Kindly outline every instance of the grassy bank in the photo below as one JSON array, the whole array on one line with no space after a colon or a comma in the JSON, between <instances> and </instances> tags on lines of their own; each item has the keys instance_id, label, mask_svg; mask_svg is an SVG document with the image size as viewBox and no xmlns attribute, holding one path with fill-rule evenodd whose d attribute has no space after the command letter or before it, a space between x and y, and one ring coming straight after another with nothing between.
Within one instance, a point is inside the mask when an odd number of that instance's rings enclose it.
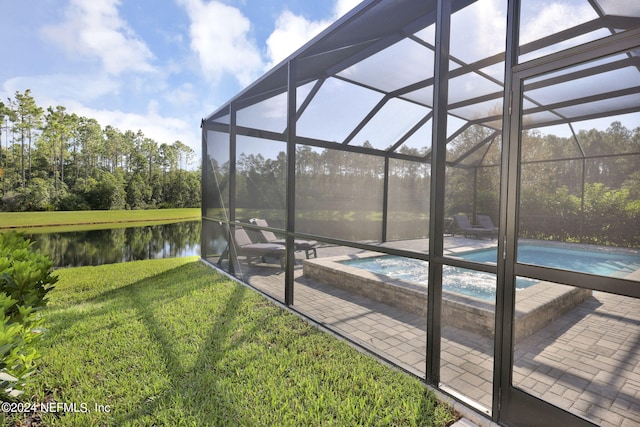
<instances>
[{"instance_id":1,"label":"grassy bank","mask_svg":"<svg viewBox=\"0 0 640 427\"><path fill-rule=\"evenodd\" d=\"M37 402L49 401L86 406L90 412L42 414L44 425L240 425L249 426L360 425L445 426L453 420L452 415L415 379L392 369L357 351L338 339L320 332L297 317L275 306L256 293L217 274L194 258L181 258L59 270L60 279L45 313L48 330L43 340L44 356L40 364L40 373L25 394Z\"/></svg>"},{"instance_id":2,"label":"grassy bank","mask_svg":"<svg viewBox=\"0 0 640 427\"><path fill-rule=\"evenodd\" d=\"M36 228L47 227L71 227L78 231L81 227L95 229L102 225L110 228L115 224L129 225L139 223L180 221L189 220L199 220L201 213L200 208L181 208L176 209L130 210L72 211L36 212L0 212L0 229L17 229L21 230L33 228L30 232L37 232Z\"/></svg>"}]
</instances>

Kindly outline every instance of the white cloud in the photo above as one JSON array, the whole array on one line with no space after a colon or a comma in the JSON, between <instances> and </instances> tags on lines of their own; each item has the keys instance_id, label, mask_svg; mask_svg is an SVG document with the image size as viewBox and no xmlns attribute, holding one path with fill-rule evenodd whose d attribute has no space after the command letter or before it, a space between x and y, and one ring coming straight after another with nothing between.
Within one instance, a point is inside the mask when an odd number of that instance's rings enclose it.
<instances>
[{"instance_id":1,"label":"white cloud","mask_svg":"<svg viewBox=\"0 0 640 427\"><path fill-rule=\"evenodd\" d=\"M337 0L334 9L334 17L337 19L344 15L355 7L363 1L361 0Z\"/></svg>"},{"instance_id":2,"label":"white cloud","mask_svg":"<svg viewBox=\"0 0 640 427\"><path fill-rule=\"evenodd\" d=\"M146 112L134 113L89 107L90 103L106 93L111 94L119 89L117 84L105 77L57 75L47 76L39 76L14 78L6 81L0 89L1 99L12 98L16 91L23 92L25 88L30 88L37 105L45 109L50 106L63 105L68 113L95 119L103 126L110 125L124 132L128 130L136 131L141 130L145 135L159 143L172 143L179 140L188 145L199 155L201 151L200 140L199 118L195 118L187 111L181 116L161 114L160 109L168 103L154 98L147 102ZM172 98L173 103L184 102L191 97L190 91L193 89L188 83L176 89L175 93L163 95Z\"/></svg>"},{"instance_id":3,"label":"white cloud","mask_svg":"<svg viewBox=\"0 0 640 427\"><path fill-rule=\"evenodd\" d=\"M65 13L66 20L62 24L44 27L41 32L45 38L58 44L70 54L101 61L105 71L111 74L118 75L125 71L150 72L155 69L149 62L153 59L153 55L146 45L120 17L117 8L121 0L71 0L70 4Z\"/></svg>"},{"instance_id":4,"label":"white cloud","mask_svg":"<svg viewBox=\"0 0 640 427\"><path fill-rule=\"evenodd\" d=\"M611 15L630 16L636 16L640 15L640 3L636 0L600 0L599 3L600 5L606 13Z\"/></svg>"},{"instance_id":5,"label":"white cloud","mask_svg":"<svg viewBox=\"0 0 640 427\"><path fill-rule=\"evenodd\" d=\"M267 49L267 53L270 61L268 67L270 68L286 58L327 27L331 21L310 21L303 17L286 10L278 18L276 22L276 27L266 41Z\"/></svg>"},{"instance_id":6,"label":"white cloud","mask_svg":"<svg viewBox=\"0 0 640 427\"><path fill-rule=\"evenodd\" d=\"M582 23L587 22L597 17L592 7L586 2L581 5L572 5L553 2L543 5L536 5L522 12L522 27L520 37L520 43L524 44L548 35L554 34L565 29L573 27Z\"/></svg>"},{"instance_id":7,"label":"white cloud","mask_svg":"<svg viewBox=\"0 0 640 427\"><path fill-rule=\"evenodd\" d=\"M250 39L251 23L248 18L244 16L240 10L217 1L206 3L201 0L178 0L186 9L191 21L190 27L191 49L198 55L203 73L209 80L218 81L225 74L233 75L241 84L246 85L256 78L261 70L263 62L259 50L254 41Z\"/></svg>"},{"instance_id":8,"label":"white cloud","mask_svg":"<svg viewBox=\"0 0 640 427\"><path fill-rule=\"evenodd\" d=\"M191 41L191 50L197 54L203 74L209 81L218 82L226 75L232 76L242 85L248 85L263 72L291 54L327 27L338 18L358 4L362 0L336 0L330 19L313 21L284 9L276 21L275 28L266 41L266 59L262 54L263 50L252 37L252 23L239 8L228 5L221 1L191 0L176 0L186 10L191 22L189 30Z\"/></svg>"},{"instance_id":9,"label":"white cloud","mask_svg":"<svg viewBox=\"0 0 640 427\"><path fill-rule=\"evenodd\" d=\"M173 105L184 107L185 106L192 105L198 101L198 97L192 84L188 83L184 83L179 86L166 93L164 96L167 102Z\"/></svg>"},{"instance_id":10,"label":"white cloud","mask_svg":"<svg viewBox=\"0 0 640 427\"><path fill-rule=\"evenodd\" d=\"M342 16L348 12L361 2L361 0L336 0L331 18L324 20L313 21L302 16L296 15L288 10L283 11L276 21L276 27L269 37L266 41L267 47L267 53L269 60L268 69L286 58L313 38Z\"/></svg>"},{"instance_id":11,"label":"white cloud","mask_svg":"<svg viewBox=\"0 0 640 427\"><path fill-rule=\"evenodd\" d=\"M143 114L126 112L115 110L94 109L77 102L70 101L65 104L68 112L87 117L95 118L103 127L109 125L123 132L129 130L136 131L141 130L145 136L151 138L159 144L166 143L171 144L179 140L192 148L199 156L201 151L200 142L200 131L198 127L199 123L194 123L184 118L161 116L157 111L159 104L155 99L148 102L148 111Z\"/></svg>"},{"instance_id":12,"label":"white cloud","mask_svg":"<svg viewBox=\"0 0 640 427\"><path fill-rule=\"evenodd\" d=\"M480 2L476 2L455 13L452 17L451 30L451 55L468 63L473 62L505 51L506 18L506 2L499 0L485 0ZM425 31L420 34L430 37L436 25L431 25L429 31Z\"/></svg>"},{"instance_id":13,"label":"white cloud","mask_svg":"<svg viewBox=\"0 0 640 427\"><path fill-rule=\"evenodd\" d=\"M59 74L48 75L20 76L6 80L2 85L0 93L4 93L6 97L13 97L16 91L22 92L27 88L31 89L33 96L37 98L39 105L55 105L54 100L58 103L73 99L86 103L97 99L105 95L117 94L120 90L120 83L107 75L83 74Z\"/></svg>"}]
</instances>

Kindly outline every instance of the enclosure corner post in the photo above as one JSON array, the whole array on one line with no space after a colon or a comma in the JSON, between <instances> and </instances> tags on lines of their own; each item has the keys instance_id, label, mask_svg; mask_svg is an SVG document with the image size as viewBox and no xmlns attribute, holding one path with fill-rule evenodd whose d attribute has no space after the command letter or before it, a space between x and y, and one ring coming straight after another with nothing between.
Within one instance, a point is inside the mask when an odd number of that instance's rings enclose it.
<instances>
[{"instance_id":1,"label":"enclosure corner post","mask_svg":"<svg viewBox=\"0 0 640 427\"><path fill-rule=\"evenodd\" d=\"M442 300L442 263L437 261L443 256L444 213L446 166L447 115L450 29L451 2L447 0L439 0L437 6L435 45L434 84L434 107L432 143L431 184L429 236L429 268L427 312L427 340L426 381L437 386L440 379L441 322Z\"/></svg>"},{"instance_id":2,"label":"enclosure corner post","mask_svg":"<svg viewBox=\"0 0 640 427\"><path fill-rule=\"evenodd\" d=\"M292 305L294 302L294 269L296 260L295 257L294 238L293 234L295 231L295 176L296 166L295 162L296 152L296 83L297 65L295 60L290 60L288 64L287 113L287 128L286 132L287 146L287 170L286 193L286 216L285 220L286 238L285 305Z\"/></svg>"}]
</instances>

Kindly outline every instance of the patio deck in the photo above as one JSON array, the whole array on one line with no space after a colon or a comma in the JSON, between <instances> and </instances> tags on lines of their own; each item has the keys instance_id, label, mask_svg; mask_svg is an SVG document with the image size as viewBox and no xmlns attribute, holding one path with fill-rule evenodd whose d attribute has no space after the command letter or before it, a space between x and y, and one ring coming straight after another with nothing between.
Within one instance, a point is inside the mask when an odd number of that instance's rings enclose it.
<instances>
[{"instance_id":1,"label":"patio deck","mask_svg":"<svg viewBox=\"0 0 640 427\"><path fill-rule=\"evenodd\" d=\"M600 425L614 427L640 425L640 301L595 291L592 296L548 325L518 342L514 351L514 384L529 393ZM348 337L358 344L420 377L424 377L426 370L426 318L373 299L315 281L303 276L301 260L295 269L294 308L326 327ZM451 326L443 319L441 350L441 388L489 415L491 405L493 366L493 340L469 331ZM278 268L263 265L249 267L243 264L243 277L248 283L279 300L284 301L284 272ZM496 245L495 241L458 238L449 238L445 250L456 251ZM355 249L340 247L318 249L318 257L358 253ZM403 247L426 248L426 241L402 242Z\"/></svg>"}]
</instances>

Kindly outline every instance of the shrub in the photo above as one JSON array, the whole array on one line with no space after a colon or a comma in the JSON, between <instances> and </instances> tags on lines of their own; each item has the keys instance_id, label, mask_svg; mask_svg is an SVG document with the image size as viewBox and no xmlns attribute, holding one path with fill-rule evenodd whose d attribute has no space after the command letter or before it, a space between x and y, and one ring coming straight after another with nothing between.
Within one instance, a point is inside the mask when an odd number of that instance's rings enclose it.
<instances>
[{"instance_id":1,"label":"shrub","mask_svg":"<svg viewBox=\"0 0 640 427\"><path fill-rule=\"evenodd\" d=\"M15 232L0 234L0 399L9 400L17 396L29 377L35 371L35 361L41 356L36 347L40 336L39 329L42 321L38 312L47 305L47 293L52 290L58 278L51 273L52 262L45 256L32 250L33 243Z\"/></svg>"}]
</instances>

